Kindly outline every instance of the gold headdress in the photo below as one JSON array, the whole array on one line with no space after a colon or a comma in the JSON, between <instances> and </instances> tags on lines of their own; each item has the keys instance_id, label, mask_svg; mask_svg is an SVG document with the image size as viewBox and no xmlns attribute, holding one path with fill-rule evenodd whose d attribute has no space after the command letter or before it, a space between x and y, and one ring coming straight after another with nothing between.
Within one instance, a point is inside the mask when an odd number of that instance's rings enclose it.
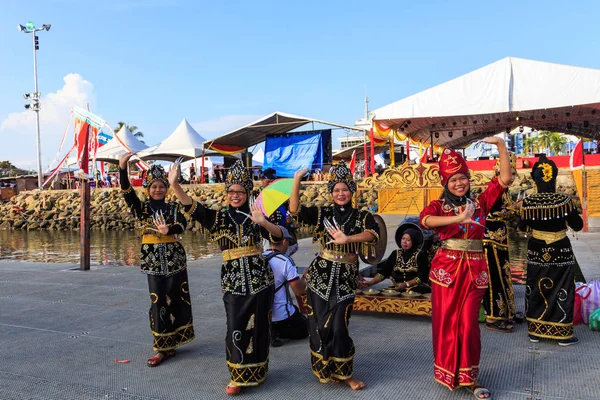
<instances>
[{"instance_id":1,"label":"gold headdress","mask_svg":"<svg viewBox=\"0 0 600 400\"><path fill-rule=\"evenodd\" d=\"M346 164L343 160L331 168L330 173L331 177L328 183L328 189L330 193L333 191L334 186L338 183L345 183L348 187L351 192L355 193L357 188L351 172Z\"/></svg>"},{"instance_id":2,"label":"gold headdress","mask_svg":"<svg viewBox=\"0 0 600 400\"><path fill-rule=\"evenodd\" d=\"M238 184L244 187L245 191L249 193L253 188L253 182L251 178L247 168L243 164L241 160L237 160L232 167L230 167L227 174L226 183L226 191L233 185Z\"/></svg>"}]
</instances>

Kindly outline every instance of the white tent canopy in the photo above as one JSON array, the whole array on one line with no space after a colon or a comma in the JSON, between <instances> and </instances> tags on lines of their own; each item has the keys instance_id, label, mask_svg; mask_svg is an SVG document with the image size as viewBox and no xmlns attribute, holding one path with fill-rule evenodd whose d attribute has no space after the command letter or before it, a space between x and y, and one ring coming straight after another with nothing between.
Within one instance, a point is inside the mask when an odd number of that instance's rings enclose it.
<instances>
[{"instance_id":1,"label":"white tent canopy","mask_svg":"<svg viewBox=\"0 0 600 400\"><path fill-rule=\"evenodd\" d=\"M120 156L129 151L120 143L123 142L131 151L136 152L144 150L149 147L138 139L123 125L121 129L117 132L113 138L108 141L105 145L99 148L96 154L96 160L109 162L118 163Z\"/></svg>"},{"instance_id":2,"label":"white tent canopy","mask_svg":"<svg viewBox=\"0 0 600 400\"><path fill-rule=\"evenodd\" d=\"M428 142L433 140L434 144L456 147L464 146L475 140L522 125L526 125L538 129L547 129L596 139L600 130L600 70L508 57L444 83L375 110L373 119L385 127L392 127L399 130L402 135L408 135L414 139Z\"/></svg>"},{"instance_id":3,"label":"white tent canopy","mask_svg":"<svg viewBox=\"0 0 600 400\"><path fill-rule=\"evenodd\" d=\"M170 136L169 136L153 148L142 151L137 154L142 160L167 160L172 161L180 157L187 159L192 159L202 156L203 152L203 144L206 140L193 129L186 119L183 120ZM208 154L208 152L203 153Z\"/></svg>"}]
</instances>

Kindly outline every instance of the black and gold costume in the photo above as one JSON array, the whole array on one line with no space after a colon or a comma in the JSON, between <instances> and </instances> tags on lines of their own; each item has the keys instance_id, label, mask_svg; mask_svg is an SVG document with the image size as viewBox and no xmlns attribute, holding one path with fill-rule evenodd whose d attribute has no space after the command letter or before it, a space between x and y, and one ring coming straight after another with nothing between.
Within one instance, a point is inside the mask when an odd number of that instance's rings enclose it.
<instances>
[{"instance_id":1,"label":"black and gold costume","mask_svg":"<svg viewBox=\"0 0 600 400\"><path fill-rule=\"evenodd\" d=\"M431 288L428 283L428 277L430 269L430 264L427 250L425 248L424 237L419 227L411 228L406 228L407 223L399 226L396 233L396 243L399 248L393 251L386 260L377 265L377 274L381 280L385 279L389 279L395 284L416 280L416 285L409 289L422 294L431 293ZM409 234L412 241L412 247L407 250L402 249L401 244L401 239L404 234Z\"/></svg>"},{"instance_id":2,"label":"black and gold costume","mask_svg":"<svg viewBox=\"0 0 600 400\"><path fill-rule=\"evenodd\" d=\"M483 249L487 260L489 279L489 286L484 295L483 300L483 305L487 320L494 321L503 321L512 322L515 315L514 293L510 268L508 245L508 235L506 221L515 214L506 207L512 202L508 193L504 193L501 200L494 205L486 219L486 230L483 241Z\"/></svg>"},{"instance_id":3,"label":"black and gold costume","mask_svg":"<svg viewBox=\"0 0 600 400\"><path fill-rule=\"evenodd\" d=\"M488 264L489 285L483 297L483 305L487 320L493 322L500 329L506 329L507 324L511 324L515 316L514 289L513 290L509 259L507 222L512 219L518 218L514 210L512 199L507 191L492 207L486 219L486 230L483 241L483 248ZM516 157L513 152L509 152L509 159L511 168L516 169ZM494 168L495 177L500 175L500 164L498 160Z\"/></svg>"},{"instance_id":4,"label":"black and gold costume","mask_svg":"<svg viewBox=\"0 0 600 400\"><path fill-rule=\"evenodd\" d=\"M141 271L147 275L151 302L149 313L151 329L154 339L153 350L163 352L170 351L193 340L195 338L187 270L186 252L176 236L185 231L186 222L178 203L151 199L148 195L148 200L142 202L130 184L126 170L120 169L121 187L125 200L138 220L142 239L141 252ZM153 181L159 180L169 186L161 166L154 166L148 172L143 184L147 189ZM160 213L169 227L168 235L163 235L153 230L153 217Z\"/></svg>"},{"instance_id":5,"label":"black and gold costume","mask_svg":"<svg viewBox=\"0 0 600 400\"><path fill-rule=\"evenodd\" d=\"M221 286L227 321L226 348L226 358L232 386L257 386L265 380L268 370L271 314L274 292L274 279L272 271L262 255L262 239L266 238L274 241L278 241L243 213L250 214L248 202L238 209L230 206L217 211L205 207L195 201L191 206L186 207L186 216L201 223L210 233L211 240L217 243L222 251ZM246 170L241 163L236 163L229 171L227 179L228 187L232 184L242 184L249 194L252 188L252 183Z\"/></svg>"},{"instance_id":6,"label":"black and gold costume","mask_svg":"<svg viewBox=\"0 0 600 400\"><path fill-rule=\"evenodd\" d=\"M541 157L539 162L534 165L532 175L538 187L538 192L524 199L521 208L521 228L526 228L531 234L528 244L527 262L526 313L529 334L537 337L555 339L569 339L573 337L573 315L575 290L574 277L576 262L570 242L566 234L567 226L576 231L583 229L583 222L569 195L554 192L555 181L558 170L552 161Z\"/></svg>"},{"instance_id":7,"label":"black and gold costume","mask_svg":"<svg viewBox=\"0 0 600 400\"><path fill-rule=\"evenodd\" d=\"M353 374L353 361L355 350L353 342L349 335L348 326L354 302L354 295L358 282L358 251L373 252L373 246L379 237L379 228L370 212L357 210L349 204L343 207L337 205L328 207L300 207L298 214L298 221L314 227L312 240L320 246L320 252L308 268L306 275L307 289L307 308L309 323L312 371L322 383L331 379L344 380L351 378ZM325 219L339 227L345 235L350 236L367 231L372 233L376 239L370 243L351 243L344 245L328 243L331 239L324 224ZM345 182L353 193L357 189L344 162L340 163L332 169L333 180L329 182L331 192L335 183Z\"/></svg>"}]
</instances>

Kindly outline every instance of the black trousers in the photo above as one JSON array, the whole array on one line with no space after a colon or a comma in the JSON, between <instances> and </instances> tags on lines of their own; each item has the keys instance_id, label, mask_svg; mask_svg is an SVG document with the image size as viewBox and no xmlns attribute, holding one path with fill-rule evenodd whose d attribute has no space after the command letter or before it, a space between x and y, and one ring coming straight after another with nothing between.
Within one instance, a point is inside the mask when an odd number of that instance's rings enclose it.
<instances>
[{"instance_id":1,"label":"black trousers","mask_svg":"<svg viewBox=\"0 0 600 400\"><path fill-rule=\"evenodd\" d=\"M291 316L284 320L275 322L272 322L271 329L271 333L274 338L292 339L294 340L308 338L308 319L300 312L295 305L295 311Z\"/></svg>"}]
</instances>

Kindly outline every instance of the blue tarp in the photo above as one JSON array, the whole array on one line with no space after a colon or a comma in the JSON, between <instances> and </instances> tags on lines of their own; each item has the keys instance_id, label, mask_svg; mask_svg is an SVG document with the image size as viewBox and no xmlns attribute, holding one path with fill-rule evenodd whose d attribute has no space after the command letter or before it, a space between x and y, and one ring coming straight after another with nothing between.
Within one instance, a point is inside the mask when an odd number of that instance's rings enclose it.
<instances>
[{"instance_id":1,"label":"blue tarp","mask_svg":"<svg viewBox=\"0 0 600 400\"><path fill-rule=\"evenodd\" d=\"M275 169L278 177L293 177L294 173L300 169L307 168L313 170L317 168L323 169L325 145L325 141L331 137L331 130L322 130L305 133L293 133L282 136L267 136L265 142L265 153L263 169L271 168Z\"/></svg>"}]
</instances>

